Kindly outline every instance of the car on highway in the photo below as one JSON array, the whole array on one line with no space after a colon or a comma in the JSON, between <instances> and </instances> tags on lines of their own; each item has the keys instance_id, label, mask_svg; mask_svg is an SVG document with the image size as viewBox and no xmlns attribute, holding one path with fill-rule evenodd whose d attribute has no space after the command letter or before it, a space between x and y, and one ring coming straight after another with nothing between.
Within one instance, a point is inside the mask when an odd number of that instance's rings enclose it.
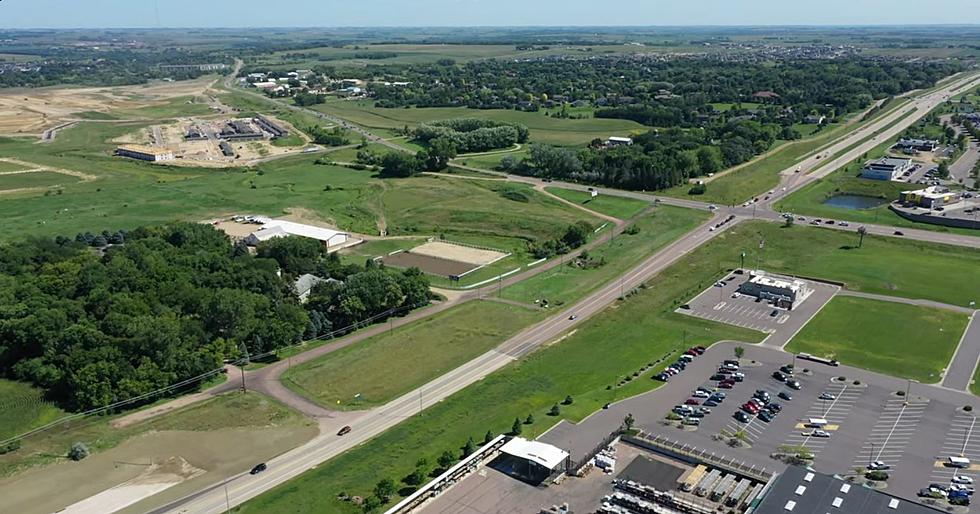
<instances>
[{"instance_id":1,"label":"car on highway","mask_svg":"<svg viewBox=\"0 0 980 514\"><path fill-rule=\"evenodd\" d=\"M347 434L347 433L351 432L352 428L349 426L345 426L339 430L337 434L338 436L342 436Z\"/></svg>"},{"instance_id":2,"label":"car on highway","mask_svg":"<svg viewBox=\"0 0 980 514\"><path fill-rule=\"evenodd\" d=\"M895 232L894 230L894 235L899 236L904 236L904 233L900 231L896 230Z\"/></svg>"},{"instance_id":3,"label":"car on highway","mask_svg":"<svg viewBox=\"0 0 980 514\"><path fill-rule=\"evenodd\" d=\"M792 399L792 395L786 391L782 391L776 396L781 399L787 401L791 401Z\"/></svg>"},{"instance_id":4,"label":"car on highway","mask_svg":"<svg viewBox=\"0 0 980 514\"><path fill-rule=\"evenodd\" d=\"M831 434L821 429L814 429L808 432L802 432L802 435L805 436L821 438L829 438Z\"/></svg>"},{"instance_id":5,"label":"car on highway","mask_svg":"<svg viewBox=\"0 0 980 514\"><path fill-rule=\"evenodd\" d=\"M840 220L839 225L845 227L849 226L849 223L845 221L841 221Z\"/></svg>"},{"instance_id":6,"label":"car on highway","mask_svg":"<svg viewBox=\"0 0 980 514\"><path fill-rule=\"evenodd\" d=\"M251 475L255 475L264 471L268 468L266 463L259 463L252 468L250 472Z\"/></svg>"},{"instance_id":7,"label":"car on highway","mask_svg":"<svg viewBox=\"0 0 980 514\"><path fill-rule=\"evenodd\" d=\"M568 320L573 321L577 319L577 315L575 314L573 314L569 316Z\"/></svg>"},{"instance_id":8,"label":"car on highway","mask_svg":"<svg viewBox=\"0 0 980 514\"><path fill-rule=\"evenodd\" d=\"M887 464L882 461L878 460L870 463L867 467L868 470L875 471L882 471L890 469L890 465Z\"/></svg>"},{"instance_id":9,"label":"car on highway","mask_svg":"<svg viewBox=\"0 0 980 514\"><path fill-rule=\"evenodd\" d=\"M825 393L821 393L818 397L818 399L823 400L835 400L836 396L834 394L827 392L823 392Z\"/></svg>"}]
</instances>

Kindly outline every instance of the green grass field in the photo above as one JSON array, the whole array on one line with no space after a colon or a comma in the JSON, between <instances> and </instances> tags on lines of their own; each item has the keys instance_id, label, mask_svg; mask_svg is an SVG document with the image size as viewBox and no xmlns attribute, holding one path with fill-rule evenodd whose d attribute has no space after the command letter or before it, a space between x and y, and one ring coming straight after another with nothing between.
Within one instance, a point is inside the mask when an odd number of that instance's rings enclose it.
<instances>
[{"instance_id":1,"label":"green grass field","mask_svg":"<svg viewBox=\"0 0 980 514\"><path fill-rule=\"evenodd\" d=\"M0 173L14 171L18 171L23 170L28 168L23 165L9 162L0 161Z\"/></svg>"},{"instance_id":2,"label":"green grass field","mask_svg":"<svg viewBox=\"0 0 980 514\"><path fill-rule=\"evenodd\" d=\"M347 409L360 409L383 404L447 372L493 348L533 322L544 316L544 312L491 301L477 301L466 303L447 311L364 341L312 361L293 367L282 376L285 385L296 392L328 408Z\"/></svg>"},{"instance_id":3,"label":"green grass field","mask_svg":"<svg viewBox=\"0 0 980 514\"><path fill-rule=\"evenodd\" d=\"M159 104L135 109L126 109L114 111L108 114L118 119L139 119L143 118L154 119L165 119L178 117L197 116L201 116L213 113L206 103L197 103L194 98L189 96L173 98Z\"/></svg>"},{"instance_id":4,"label":"green grass field","mask_svg":"<svg viewBox=\"0 0 980 514\"><path fill-rule=\"evenodd\" d=\"M424 416L411 418L371 440L244 505L241 512L283 513L326 512L354 514L359 508L335 499L339 492L369 496L374 484L383 477L398 481L412 470L421 456L432 462L446 449L458 452L469 436L480 442L488 430L495 434L509 431L514 418L534 414L535 424L523 426L523 437L535 437L559 420L546 414L550 407L571 394L574 404L561 407L561 418L579 420L610 402L655 388L660 383L649 378L667 363L657 361L667 355L676 356L686 338L688 344L708 344L725 338L754 342L761 340L762 334L677 314L672 299L694 293L716 278L720 271L712 255L697 250L650 282L653 286L594 317L558 344L551 345L514 363L425 411ZM654 364L641 374L638 369Z\"/></svg>"},{"instance_id":5,"label":"green grass field","mask_svg":"<svg viewBox=\"0 0 980 514\"><path fill-rule=\"evenodd\" d=\"M503 289L501 295L506 298L527 303L543 300L554 306L560 306L574 301L623 273L660 249L708 219L709 213L660 205L653 212L637 219L634 223L641 230L636 234L624 234L589 251L590 259L605 259L605 264L597 268L586 269L581 267L568 265L558 267ZM608 236L599 236L604 240L608 241Z\"/></svg>"},{"instance_id":6,"label":"green grass field","mask_svg":"<svg viewBox=\"0 0 980 514\"><path fill-rule=\"evenodd\" d=\"M316 110L335 115L370 129L399 129L407 125L411 127L423 122L452 118L469 117L524 124L529 127L531 141L559 145L583 145L595 138L605 138L612 135L628 136L631 132L648 130L648 128L632 121L611 119L561 119L549 117L539 112L535 113L507 110L487 110L469 109L464 107L436 108L385 109L373 107L373 102L363 101L331 100L324 104L313 106Z\"/></svg>"},{"instance_id":7,"label":"green grass field","mask_svg":"<svg viewBox=\"0 0 980 514\"><path fill-rule=\"evenodd\" d=\"M3 379L0 379L0 441L18 435L53 421L65 415L63 411L52 403L45 400L43 391L34 387L30 384Z\"/></svg>"},{"instance_id":8,"label":"green grass field","mask_svg":"<svg viewBox=\"0 0 980 514\"><path fill-rule=\"evenodd\" d=\"M830 301L789 343L786 350L836 358L843 363L893 376L913 379L926 383L939 382L941 371L946 368L969 321L969 316L951 311L862 298L839 296Z\"/></svg>"},{"instance_id":9,"label":"green grass field","mask_svg":"<svg viewBox=\"0 0 980 514\"><path fill-rule=\"evenodd\" d=\"M117 116L104 112L98 111L81 111L83 112L74 113L73 116L80 119L89 120L114 120L118 119Z\"/></svg>"},{"instance_id":10,"label":"green grass field","mask_svg":"<svg viewBox=\"0 0 980 514\"><path fill-rule=\"evenodd\" d=\"M77 177L60 173L45 171L40 171L36 172L0 175L0 191L24 188L37 188L71 184L80 181Z\"/></svg>"},{"instance_id":11,"label":"green grass field","mask_svg":"<svg viewBox=\"0 0 980 514\"><path fill-rule=\"evenodd\" d=\"M417 235L447 234L447 238L491 238L497 247L500 238L508 238L507 248L525 249L524 240L555 237L571 222L590 218L587 214L524 186L494 182L427 176L404 179L377 179L371 172L313 164L318 155L302 155L264 163L253 169L207 169L159 166L111 156L111 138L134 131L139 125L82 124L64 132L51 144L37 145L26 139L0 139L0 157L14 157L42 165L79 171L99 177L95 181L66 183L71 177L62 178L63 194L44 196L40 193L0 198L0 210L11 237L29 232L35 235L73 235L77 232L127 228L176 220L198 220L248 211L277 217L295 209L355 232L375 234L384 226L390 234ZM524 188L528 202L518 202L502 197L505 189ZM23 176L11 175L6 180L23 180Z\"/></svg>"},{"instance_id":12,"label":"green grass field","mask_svg":"<svg viewBox=\"0 0 980 514\"><path fill-rule=\"evenodd\" d=\"M587 192L578 191L555 187L546 187L546 191L559 197L574 203L579 204L589 209L618 219L627 220L637 215L652 204L642 201L629 198L605 195L599 195L594 198Z\"/></svg>"},{"instance_id":13,"label":"green grass field","mask_svg":"<svg viewBox=\"0 0 980 514\"><path fill-rule=\"evenodd\" d=\"M277 138L271 141L273 145L279 147L291 147L304 146L306 143L304 139L298 135L293 133L285 137Z\"/></svg>"},{"instance_id":14,"label":"green grass field","mask_svg":"<svg viewBox=\"0 0 980 514\"><path fill-rule=\"evenodd\" d=\"M528 156L528 149L525 145L522 149L508 152L498 152L482 155L468 155L459 157L453 161L464 165L489 170L496 170L502 159L509 156L519 161Z\"/></svg>"}]
</instances>

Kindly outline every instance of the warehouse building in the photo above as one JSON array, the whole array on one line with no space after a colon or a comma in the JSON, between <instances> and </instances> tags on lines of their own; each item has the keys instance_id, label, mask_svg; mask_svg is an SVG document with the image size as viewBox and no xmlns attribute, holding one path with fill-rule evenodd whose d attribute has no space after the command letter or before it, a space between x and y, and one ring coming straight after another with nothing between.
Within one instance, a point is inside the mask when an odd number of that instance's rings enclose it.
<instances>
[{"instance_id":1,"label":"warehouse building","mask_svg":"<svg viewBox=\"0 0 980 514\"><path fill-rule=\"evenodd\" d=\"M127 145L116 148L115 155L152 162L167 161L174 160L175 158L173 150L165 148L158 148L149 146L135 145Z\"/></svg>"},{"instance_id":2,"label":"warehouse building","mask_svg":"<svg viewBox=\"0 0 980 514\"><path fill-rule=\"evenodd\" d=\"M935 150L939 145L939 140L916 139L902 138L896 143L895 148L919 151L926 151L930 152Z\"/></svg>"},{"instance_id":3,"label":"warehouse building","mask_svg":"<svg viewBox=\"0 0 980 514\"><path fill-rule=\"evenodd\" d=\"M893 180L901 175L906 171L910 170L912 166L912 160L907 158L884 157L867 162L861 174L861 177L874 180Z\"/></svg>"},{"instance_id":4,"label":"warehouse building","mask_svg":"<svg viewBox=\"0 0 980 514\"><path fill-rule=\"evenodd\" d=\"M908 191L904 191L900 193L899 201L906 207L918 207L931 209L943 208L951 204L959 202L962 198L962 192L951 191L945 186L932 186L924 189Z\"/></svg>"},{"instance_id":5,"label":"warehouse building","mask_svg":"<svg viewBox=\"0 0 980 514\"><path fill-rule=\"evenodd\" d=\"M347 243L350 238L350 234L315 226L281 220L259 217L255 217L252 221L263 226L245 238L246 245L256 246L262 242L279 237L293 236L304 237L320 241L328 248L338 247Z\"/></svg>"},{"instance_id":6,"label":"warehouse building","mask_svg":"<svg viewBox=\"0 0 980 514\"><path fill-rule=\"evenodd\" d=\"M285 129L276 123L261 115L257 115L253 120L261 129L271 134L273 139L288 136L289 132Z\"/></svg>"},{"instance_id":7,"label":"warehouse building","mask_svg":"<svg viewBox=\"0 0 980 514\"><path fill-rule=\"evenodd\" d=\"M775 306L792 310L794 306L803 301L812 292L807 283L801 280L774 276L760 270L750 271L750 278L739 286L738 291L743 294L755 297L772 302Z\"/></svg>"},{"instance_id":8,"label":"warehouse building","mask_svg":"<svg viewBox=\"0 0 980 514\"><path fill-rule=\"evenodd\" d=\"M219 141L219 147L225 157L233 157L236 155L234 150L232 146L226 141Z\"/></svg>"}]
</instances>

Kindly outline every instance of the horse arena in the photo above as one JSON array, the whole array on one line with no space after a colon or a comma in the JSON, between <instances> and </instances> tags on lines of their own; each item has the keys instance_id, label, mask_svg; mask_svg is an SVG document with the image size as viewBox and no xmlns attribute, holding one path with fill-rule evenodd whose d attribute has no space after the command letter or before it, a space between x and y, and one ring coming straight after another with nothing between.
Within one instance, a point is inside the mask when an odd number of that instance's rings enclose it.
<instances>
[{"instance_id":1,"label":"horse arena","mask_svg":"<svg viewBox=\"0 0 980 514\"><path fill-rule=\"evenodd\" d=\"M492 249L473 247L455 243L440 241L431 241L406 251L393 252L382 259L385 265L401 268L416 267L426 273L450 278L454 277L458 278L505 258L511 254Z\"/></svg>"}]
</instances>

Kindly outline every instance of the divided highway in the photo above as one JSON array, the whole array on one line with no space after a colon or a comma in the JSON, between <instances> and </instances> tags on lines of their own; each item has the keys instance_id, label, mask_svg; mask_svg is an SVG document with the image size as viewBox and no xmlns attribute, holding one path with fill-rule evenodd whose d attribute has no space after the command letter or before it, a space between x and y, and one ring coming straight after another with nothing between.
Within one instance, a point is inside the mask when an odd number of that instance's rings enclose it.
<instances>
[{"instance_id":1,"label":"divided highway","mask_svg":"<svg viewBox=\"0 0 980 514\"><path fill-rule=\"evenodd\" d=\"M328 431L305 444L269 461L268 471L254 476L243 474L154 511L154 513L186 513L215 514L226 511L226 506L236 506L366 441L484 377L518 358L559 337L616 301L622 288L631 289L646 281L685 255L744 219L782 220L769 206L771 200L752 207L723 208L709 221L658 252L624 275L622 281L614 280L585 299L516 335L496 348L415 390L380 407L361 413L349 423L354 429L342 438ZM827 174L877 145L879 141L899 132L925 114L946 97L966 87L980 84L980 77L957 78L937 91L916 97L907 105L852 133L784 172L779 189L784 196ZM907 238L980 247L980 238L917 230L904 230ZM686 207L706 209L708 205L697 201L659 197L642 193L603 189L606 194L632 197ZM826 158L817 159L816 155L835 155L852 146L853 148L812 173ZM737 217L716 231L709 231L708 226L719 222L730 213ZM867 225L870 232L891 235L892 228ZM352 127L373 141L384 142L361 128ZM351 127L346 121L316 113L320 117ZM586 188L578 184L551 183L558 186L579 189ZM535 181L526 177L514 177L515 181ZM899 120L907 112L913 113Z\"/></svg>"}]
</instances>

